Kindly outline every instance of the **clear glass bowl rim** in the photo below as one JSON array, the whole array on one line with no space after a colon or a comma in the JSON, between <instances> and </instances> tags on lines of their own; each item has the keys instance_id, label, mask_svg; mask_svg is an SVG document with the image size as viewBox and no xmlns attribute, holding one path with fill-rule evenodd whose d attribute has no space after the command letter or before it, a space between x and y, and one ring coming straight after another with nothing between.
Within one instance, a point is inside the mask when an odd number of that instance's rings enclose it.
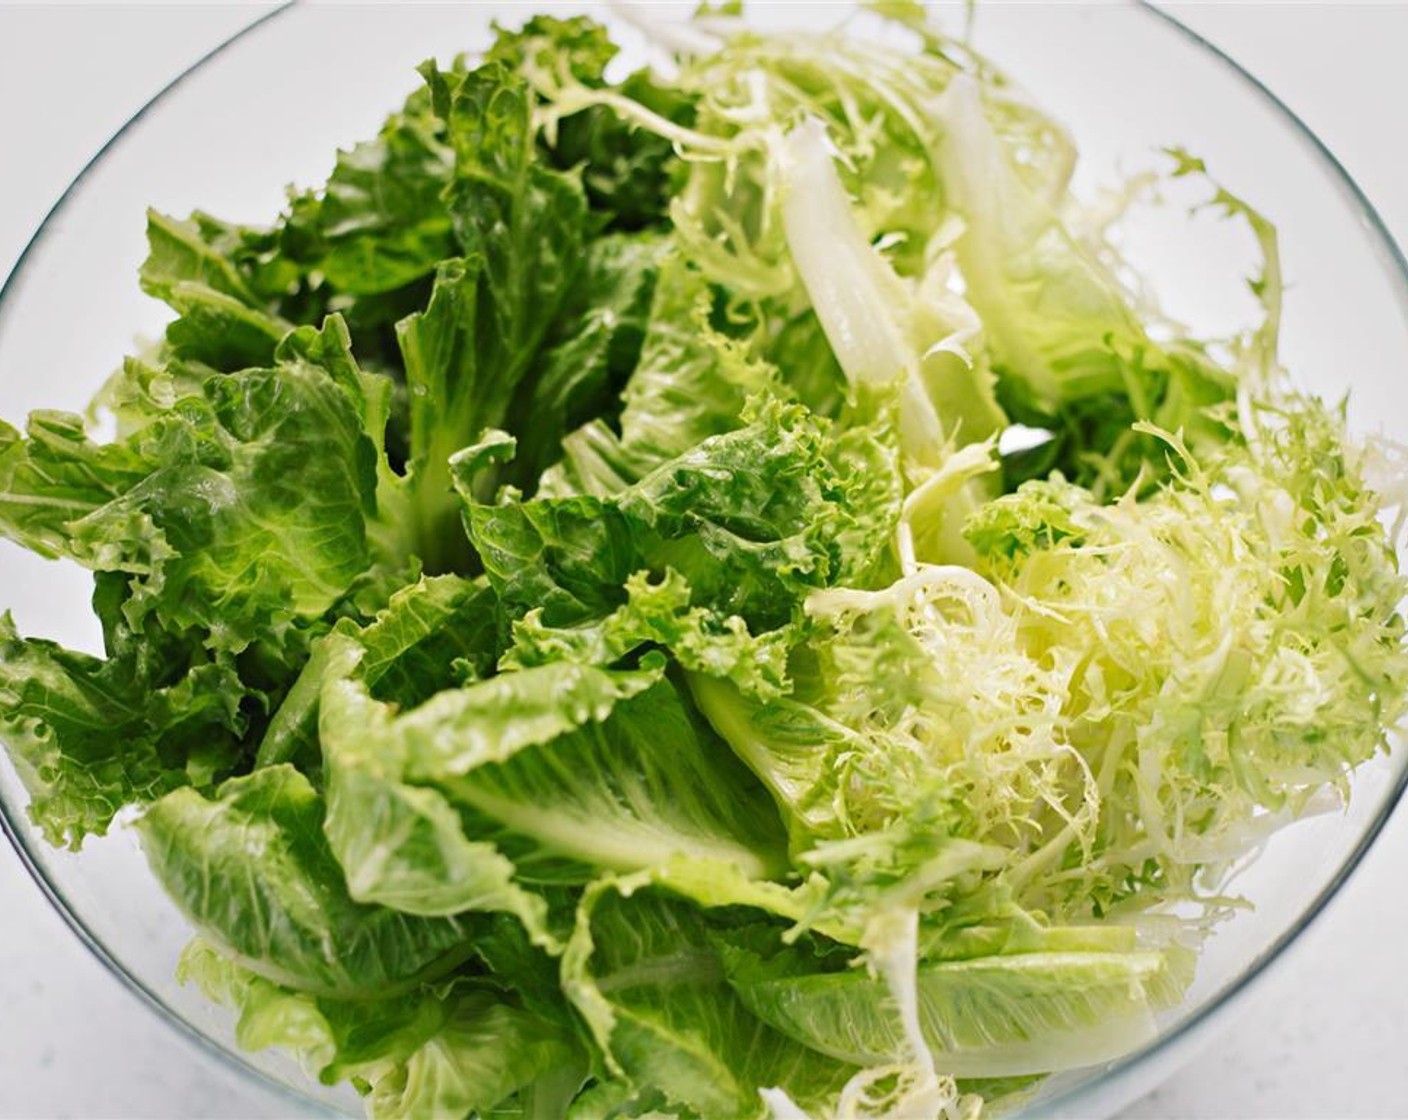
<instances>
[{"instance_id":1,"label":"clear glass bowl rim","mask_svg":"<svg viewBox=\"0 0 1408 1120\"><path fill-rule=\"evenodd\" d=\"M1074 1086L1037 1106L1036 1114L1079 1114L1082 1102L1113 1081L1122 1081L1188 1041L1258 983L1321 914L1353 874L1408 791L1408 766L1404 766L1386 793L1381 808L1332 877L1297 918L1245 970L1193 1014L1137 1050L1111 1063L1098 1078ZM34 882L79 940L106 969L167 1025L236 1076L258 1086L305 1116L341 1115L249 1063L187 1022L111 953L42 870L30 849L29 825L13 819L5 803L0 800L0 827ZM1151 0L1130 0L1132 5L1224 66L1270 107L1318 159L1351 208L1358 213L1393 285L1400 313L1408 329L1408 258L1359 184L1317 134L1267 86L1232 57ZM84 182L137 123L168 99L209 63L303 1L287 0L247 24L192 63L145 103L99 148L60 195L24 247L0 289L0 330L3 326L7 297L16 289L49 231Z\"/></svg>"}]
</instances>

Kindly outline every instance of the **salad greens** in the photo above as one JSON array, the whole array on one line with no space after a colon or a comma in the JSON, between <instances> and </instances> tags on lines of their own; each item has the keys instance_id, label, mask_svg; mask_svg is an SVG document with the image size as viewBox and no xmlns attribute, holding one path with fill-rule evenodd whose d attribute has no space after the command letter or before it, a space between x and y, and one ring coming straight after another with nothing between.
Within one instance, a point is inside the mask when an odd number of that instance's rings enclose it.
<instances>
[{"instance_id":1,"label":"salad greens","mask_svg":"<svg viewBox=\"0 0 1408 1120\"><path fill-rule=\"evenodd\" d=\"M1402 579L1366 447L1347 437L1341 411L1293 389L1276 361L1281 285L1273 227L1209 179L1213 205L1250 226L1263 248L1262 323L1231 339L1197 338L1160 316L1071 193L1072 141L987 60L923 22L916 5L883 4L845 30L761 35L727 12L698 16L668 72L619 75L606 31L586 19L533 18L475 59L427 65L406 104L267 228L152 214L142 287L176 312L159 347L126 361L94 402L116 422L106 443L69 413L35 412L23 432L0 423L0 531L23 546L91 569L104 655L73 653L0 621L0 727L46 837L75 848L131 809L153 871L198 931L179 972L235 1013L241 1046L287 1048L324 1082L351 1081L374 1117L957 1117L1019 1101L1044 1074L1109 1060L1147 1039L1192 979L1197 944L1236 903L1223 889L1231 865L1386 746L1408 698ZM1170 175L1207 179L1199 160L1175 151Z\"/></svg>"}]
</instances>

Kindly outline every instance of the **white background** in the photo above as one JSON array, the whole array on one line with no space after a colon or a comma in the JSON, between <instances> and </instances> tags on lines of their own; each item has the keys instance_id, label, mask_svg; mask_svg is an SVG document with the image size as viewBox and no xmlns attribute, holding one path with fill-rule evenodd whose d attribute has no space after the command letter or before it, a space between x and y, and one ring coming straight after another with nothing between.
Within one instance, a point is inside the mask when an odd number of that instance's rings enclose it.
<instances>
[{"instance_id":1,"label":"white background","mask_svg":"<svg viewBox=\"0 0 1408 1120\"><path fill-rule=\"evenodd\" d=\"M1127 1118L1408 1117L1408 813L1399 813L1348 887L1213 1045L1172 1081L1129 1109ZM162 1024L78 945L7 848L0 848L0 1117L263 1117L271 1108ZM6 275L54 200L98 147L144 102L196 58L264 10L257 5L0 5L0 276ZM1307 121L1357 178L1401 242L1408 243L1408 63L1408 4L1207 3L1169 6L1250 69Z\"/></svg>"}]
</instances>

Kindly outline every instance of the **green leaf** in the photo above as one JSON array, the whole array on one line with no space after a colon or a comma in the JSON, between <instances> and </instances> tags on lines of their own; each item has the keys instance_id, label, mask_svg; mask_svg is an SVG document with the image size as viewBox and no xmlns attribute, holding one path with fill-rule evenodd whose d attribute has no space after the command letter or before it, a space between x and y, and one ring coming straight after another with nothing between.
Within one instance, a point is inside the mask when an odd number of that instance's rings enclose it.
<instances>
[{"instance_id":1,"label":"green leaf","mask_svg":"<svg viewBox=\"0 0 1408 1120\"><path fill-rule=\"evenodd\" d=\"M783 871L783 832L766 796L719 742L698 722L669 681L661 681L637 695L617 703L606 718L586 722L536 746L507 755L501 748L470 769L460 755L422 771L455 801L499 822L509 831L533 841L545 854L566 856L592 866L628 871L663 866L683 857L734 865L746 879L768 879ZM497 680L523 682L566 664L504 674ZM562 706L570 711L570 693L558 692Z\"/></svg>"},{"instance_id":2,"label":"green leaf","mask_svg":"<svg viewBox=\"0 0 1408 1120\"><path fill-rule=\"evenodd\" d=\"M535 161L531 95L521 77L492 61L471 72L442 72L429 63L423 70L433 105L454 155L454 171L444 198L463 257L440 262L429 306L398 324L397 334L404 361L410 401L410 469L416 494L417 550L431 571L448 570L464 562L467 554L456 526L456 504L448 478L448 458L487 428L502 427L520 384L528 375L581 266L586 237L586 204L578 181L543 167Z\"/></svg>"},{"instance_id":3,"label":"green leaf","mask_svg":"<svg viewBox=\"0 0 1408 1120\"><path fill-rule=\"evenodd\" d=\"M1034 553L1053 548L1065 541L1076 547L1083 541L1086 531L1082 526L1077 511L1089 505L1091 500L1088 492L1067 482L1057 471L1049 479L1024 482L1016 491L991 501L975 511L964 525L963 532L982 560L996 571L1005 571L1022 564Z\"/></svg>"},{"instance_id":4,"label":"green leaf","mask_svg":"<svg viewBox=\"0 0 1408 1120\"><path fill-rule=\"evenodd\" d=\"M700 913L688 904L646 889L623 897L608 880L589 889L579 910L578 925L563 964L564 986L613 1068L640 1090L652 1089L663 1095L668 1104L701 1116L762 1117L767 1114L759 1089L781 1087L803 1106L820 1104L837 1091L853 1071L791 1041L755 1018L731 989Z\"/></svg>"},{"instance_id":5,"label":"green leaf","mask_svg":"<svg viewBox=\"0 0 1408 1120\"><path fill-rule=\"evenodd\" d=\"M446 974L468 956L465 924L453 918L420 918L352 900L323 832L324 805L304 775L285 764L227 781L210 800L191 789L178 789L157 800L137 822L151 868L168 892L205 937L235 953L246 967L277 984L319 995L349 998L395 995L421 981Z\"/></svg>"},{"instance_id":6,"label":"green leaf","mask_svg":"<svg viewBox=\"0 0 1408 1120\"><path fill-rule=\"evenodd\" d=\"M632 230L668 225L671 191L681 171L673 145L663 137L637 127L607 106L594 106L557 120L554 139L547 147L547 158L562 171L579 167L591 209L605 217L608 229ZM661 118L686 127L693 124L695 98L677 88L660 83L648 70L631 74L620 83L619 91Z\"/></svg>"},{"instance_id":7,"label":"green leaf","mask_svg":"<svg viewBox=\"0 0 1408 1120\"><path fill-rule=\"evenodd\" d=\"M704 277L677 254L662 263L638 364L623 390L619 437L595 421L569 436L564 445L565 461L544 479L543 489L551 494L577 492L607 496L706 439L744 426L744 408L752 394L778 390L776 370L751 356L746 345L719 332L711 324L712 293ZM611 467L605 472L594 464L604 456Z\"/></svg>"},{"instance_id":8,"label":"green leaf","mask_svg":"<svg viewBox=\"0 0 1408 1120\"><path fill-rule=\"evenodd\" d=\"M48 558L68 552L71 524L98 509L142 480L151 468L139 449L122 444L96 444L89 439L82 416L48 410L32 412L25 434L0 421L0 534Z\"/></svg>"},{"instance_id":9,"label":"green leaf","mask_svg":"<svg viewBox=\"0 0 1408 1120\"><path fill-rule=\"evenodd\" d=\"M594 19L584 16L561 18L537 13L524 20L520 27L513 29L494 23L496 37L486 56L489 61L498 62L526 75L551 67L560 69L577 80L596 85L603 83L605 69L618 52L605 27Z\"/></svg>"},{"instance_id":10,"label":"green leaf","mask_svg":"<svg viewBox=\"0 0 1408 1120\"><path fill-rule=\"evenodd\" d=\"M378 598L377 584L402 567L378 520L376 448L365 429L374 396L339 347L346 344L334 319L317 363L292 348L271 367L218 375L173 360L164 370L129 364L121 386L125 431L116 443L99 446L86 437L78 417L36 413L26 439L8 428L0 430L0 477L6 488L0 531L44 552L75 560L98 573L95 600L110 661L101 663L12 637L5 715L32 761L35 809L53 835L76 845L88 831L101 831L123 803L141 803L189 779L203 785L230 772L246 751L241 736L262 730L265 714L298 672L312 637L330 624L327 615ZM33 711L36 695L55 693L61 677L71 694L52 720Z\"/></svg>"},{"instance_id":11,"label":"green leaf","mask_svg":"<svg viewBox=\"0 0 1408 1120\"><path fill-rule=\"evenodd\" d=\"M327 836L354 897L418 914L453 914L469 910L496 910L516 914L537 944L553 947L544 900L518 885L519 868L501 851L502 824L457 802L434 785L494 764L571 731L583 722L604 720L615 706L649 686L658 677L658 666L616 673L562 664L500 676L438 692L403 713L371 697L368 690L393 685L396 677L387 671L387 647L395 646L403 666L430 649L419 642L420 623L448 605L434 600L450 577L444 577L398 599L379 621L356 636L347 631L327 639L319 706L319 734L328 783ZM484 593L478 588L466 605L476 612ZM397 698L408 702L416 693L403 693ZM437 640L452 636L432 631Z\"/></svg>"},{"instance_id":12,"label":"green leaf","mask_svg":"<svg viewBox=\"0 0 1408 1120\"><path fill-rule=\"evenodd\" d=\"M693 672L688 678L692 696L711 725L770 792L788 828L794 852L806 851L818 838L835 838L845 833L837 771L830 763L839 753L864 750L864 743L852 731L809 706L782 697L761 703L729 682Z\"/></svg>"},{"instance_id":13,"label":"green leaf","mask_svg":"<svg viewBox=\"0 0 1408 1120\"><path fill-rule=\"evenodd\" d=\"M496 506L471 503L465 513L466 529L503 608L512 617L537 609L549 625L569 625L594 618L613 610L623 599L622 584L640 565L630 523L614 505L595 498L583 497L508 503Z\"/></svg>"},{"instance_id":14,"label":"green leaf","mask_svg":"<svg viewBox=\"0 0 1408 1120\"><path fill-rule=\"evenodd\" d=\"M357 673L376 698L413 706L465 676L474 679L489 675L497 656L495 598L482 581L471 582L452 575L422 578L419 582L399 589L371 623L360 629L346 621L338 626L339 633L355 637L362 650ZM336 659L339 643L329 640L315 644L311 656L271 720L258 749L257 765L295 760L307 772L322 764L317 727L318 701L324 680Z\"/></svg>"},{"instance_id":15,"label":"green leaf","mask_svg":"<svg viewBox=\"0 0 1408 1120\"><path fill-rule=\"evenodd\" d=\"M139 272L143 290L169 304L180 316L167 327L166 340L171 353L185 360L202 362L214 368L230 370L270 364L275 345L292 326L250 282L227 253L214 244L198 216L182 222L150 210L147 230L149 253Z\"/></svg>"},{"instance_id":16,"label":"green leaf","mask_svg":"<svg viewBox=\"0 0 1408 1120\"><path fill-rule=\"evenodd\" d=\"M1125 953L1043 953L1017 954L920 965L917 984L920 1023L938 1072L963 1077L1008 1077L1097 1064L1123 1054L1157 1033L1153 1013L1182 994L1161 953L1136 951ZM847 1063L878 1067L904 1058L907 1046L888 984L861 971L789 974L787 957L765 964L744 950L723 951L730 981L744 1005L774 1028L805 1045Z\"/></svg>"},{"instance_id":17,"label":"green leaf","mask_svg":"<svg viewBox=\"0 0 1408 1120\"><path fill-rule=\"evenodd\" d=\"M31 799L29 814L51 842L77 848L86 835L104 833L116 813L126 805L149 801L188 783L204 785L233 768L248 718L241 709L247 690L228 662L198 665L169 683L152 684L141 679L129 660L103 660L68 651L50 642L19 637L9 614L0 616L0 730Z\"/></svg>"},{"instance_id":18,"label":"green leaf","mask_svg":"<svg viewBox=\"0 0 1408 1120\"><path fill-rule=\"evenodd\" d=\"M442 693L402 716L369 697L363 685L350 678L359 650L340 635L341 648L321 689L320 736L328 778L327 837L355 898L418 914L454 914L469 910L505 911L519 917L535 942L552 947L545 901L517 885L518 868L496 847L498 829L464 816L443 791L427 784L427 778L484 765L487 759L530 746L532 734L549 739L571 724L572 699L539 688L565 679L563 673L525 674L521 690L503 689L494 680ZM581 678L575 704L594 703L598 718L617 699L603 691L593 700L586 695L591 684L609 688L608 677ZM509 718L516 711L528 716L536 705L538 716L518 725ZM624 677L619 684L625 694L641 685ZM466 756L478 744L480 757Z\"/></svg>"},{"instance_id":19,"label":"green leaf","mask_svg":"<svg viewBox=\"0 0 1408 1120\"><path fill-rule=\"evenodd\" d=\"M662 662L657 656L633 670L610 671L562 663L500 675L456 689L438 693L427 702L397 718L394 732L405 748L411 775L438 778L464 774L484 764L506 761L520 751L548 741L587 722L604 720L616 704L649 688L661 676Z\"/></svg>"},{"instance_id":20,"label":"green leaf","mask_svg":"<svg viewBox=\"0 0 1408 1120\"><path fill-rule=\"evenodd\" d=\"M627 602L603 620L573 627L550 627L544 622L541 610L535 609L513 624L514 646L504 657L504 664L520 668L563 660L589 664L610 665L649 643L665 647L684 669L728 678L747 691L768 698L787 689L787 657L792 635L785 629L753 636L742 618L691 605L692 593L687 582L678 573L668 569L662 579L653 583L643 571L632 575L625 584Z\"/></svg>"},{"instance_id":21,"label":"green leaf","mask_svg":"<svg viewBox=\"0 0 1408 1120\"><path fill-rule=\"evenodd\" d=\"M452 178L453 156L439 123L429 111L428 97L419 97L386 122L377 138L342 152L317 204L316 219L321 256L317 266L331 286L355 296L390 292L429 274L452 250L451 219L440 196Z\"/></svg>"},{"instance_id":22,"label":"green leaf","mask_svg":"<svg viewBox=\"0 0 1408 1120\"><path fill-rule=\"evenodd\" d=\"M483 579L472 581L451 575L427 578L401 589L374 621L357 632L357 641L364 651L358 664L358 674L373 696L409 707L423 702L450 683L486 678L491 674L496 657L494 598Z\"/></svg>"},{"instance_id":23,"label":"green leaf","mask_svg":"<svg viewBox=\"0 0 1408 1120\"><path fill-rule=\"evenodd\" d=\"M372 1120L428 1117L497 1115L500 1104L512 1115L515 1094L523 1116L561 1116L586 1077L587 1060L571 1035L558 1026L485 993L468 993L451 1002L444 1026L399 1067L376 1082L367 1105Z\"/></svg>"},{"instance_id":24,"label":"green leaf","mask_svg":"<svg viewBox=\"0 0 1408 1120\"><path fill-rule=\"evenodd\" d=\"M250 308L257 308L260 303L259 294L227 253L214 243L210 228L197 217L183 221L149 210L147 216L148 255L140 269L143 291L167 301L181 284L196 285L209 291L227 296Z\"/></svg>"},{"instance_id":25,"label":"green leaf","mask_svg":"<svg viewBox=\"0 0 1408 1120\"><path fill-rule=\"evenodd\" d=\"M510 477L523 489L535 487L544 469L562 456L564 436L586 422L602 423L616 412L618 394L639 365L657 277L672 248L662 237L614 235L593 240L587 248L585 262L546 341L534 380L519 393L511 413L510 427L521 434L519 460Z\"/></svg>"},{"instance_id":26,"label":"green leaf","mask_svg":"<svg viewBox=\"0 0 1408 1120\"><path fill-rule=\"evenodd\" d=\"M433 292L427 308L397 323L397 336L406 373L409 402L409 465L416 509L416 550L432 572L446 570L463 562L467 547L458 530L455 501L449 475L449 458L484 429L501 425L515 386L509 370L494 364L493 345L490 326L479 321L484 260L453 258L438 265Z\"/></svg>"},{"instance_id":27,"label":"green leaf","mask_svg":"<svg viewBox=\"0 0 1408 1120\"><path fill-rule=\"evenodd\" d=\"M406 570L405 545L395 524L396 487L367 428L385 420L384 383L360 374L347 352L345 332L334 318L321 334L296 332L271 367L216 375L174 361L161 372L130 364L121 385L125 433L116 443L99 446L86 439L77 417L36 413L27 440L8 428L0 430L0 480L9 488L0 505L0 531L50 555L62 555L106 576L100 610L110 650L128 649L161 633L164 639L238 655L254 646L261 665L255 677L280 688L299 669L309 641L332 610L375 608Z\"/></svg>"},{"instance_id":28,"label":"green leaf","mask_svg":"<svg viewBox=\"0 0 1408 1120\"><path fill-rule=\"evenodd\" d=\"M283 987L249 969L209 942L197 936L183 951L176 975L181 984L194 983L206 998L236 1012L235 1037L241 1049L254 1052L276 1046L296 1056L309 1074L331 1083L350 1076L373 1077L405 1059L443 1027L445 1016L443 1002L420 989L387 998L340 1000Z\"/></svg>"},{"instance_id":29,"label":"green leaf","mask_svg":"<svg viewBox=\"0 0 1408 1120\"><path fill-rule=\"evenodd\" d=\"M791 620L796 602L810 588L827 584L835 552L834 536L846 513L829 467L825 429L796 406L764 406L748 426L713 437L676 459L664 463L620 495L615 502L642 539L641 552L655 571L674 566L689 582L700 602L727 614L738 614L758 629L770 629Z\"/></svg>"},{"instance_id":30,"label":"green leaf","mask_svg":"<svg viewBox=\"0 0 1408 1120\"><path fill-rule=\"evenodd\" d=\"M153 467L144 479L70 525L69 555L96 570L123 570L133 574L133 596L125 609L131 623L149 609L168 626L209 628L213 644L239 650L276 619L317 618L338 600L372 562L366 527L376 510L375 452L351 400L326 372L300 361L206 380L201 398L186 398L134 438Z\"/></svg>"},{"instance_id":31,"label":"green leaf","mask_svg":"<svg viewBox=\"0 0 1408 1120\"><path fill-rule=\"evenodd\" d=\"M542 160L562 171L580 170L589 201L610 229L633 230L666 222L670 188L676 163L673 147L664 138L639 128L604 105L560 116L558 107L550 105L552 77L561 74L595 89L606 85L605 70L618 52L603 26L586 17L562 19L542 15L529 18L518 31L501 31L488 57L525 73L548 103L552 124L538 140ZM693 99L676 88L659 83L645 70L626 77L619 89L668 121L691 122Z\"/></svg>"},{"instance_id":32,"label":"green leaf","mask_svg":"<svg viewBox=\"0 0 1408 1120\"><path fill-rule=\"evenodd\" d=\"M535 131L532 121L532 97L524 80L492 62L465 75L453 88L446 88L445 76L430 70L431 88L445 99L437 104L456 154L455 176L447 200L463 255L483 257L491 328L489 344L504 358L498 374L508 383L539 345L581 265L587 212L580 185L572 177L543 168L534 158Z\"/></svg>"},{"instance_id":33,"label":"green leaf","mask_svg":"<svg viewBox=\"0 0 1408 1120\"><path fill-rule=\"evenodd\" d=\"M614 497L547 498L492 506L470 503L467 512L467 530L511 619L539 606L547 626L568 626L608 614L621 604L625 579L643 568L662 578L667 568L675 568L691 587L696 605L743 619L754 634L789 623L808 590L826 584L836 565L845 566L844 540L855 541L845 486L832 472L830 430L799 407L763 403L756 413L745 416L746 426L709 438L677 458L665 462Z\"/></svg>"},{"instance_id":34,"label":"green leaf","mask_svg":"<svg viewBox=\"0 0 1408 1120\"><path fill-rule=\"evenodd\" d=\"M560 1113L585 1076L585 1056L564 1028L522 1009L474 982L454 982L440 992L428 987L390 999L340 1000L287 990L251 972L205 942L196 939L184 952L178 974L183 982L195 982L208 998L237 1012L236 1039L243 1049L255 1051L275 1046L297 1054L307 1069L328 1084L351 1077L370 1090L366 1106L372 1118L462 1116L493 1113L522 1093L539 1102L545 1116ZM547 1100L559 1095L555 1109Z\"/></svg>"},{"instance_id":35,"label":"green leaf","mask_svg":"<svg viewBox=\"0 0 1408 1120\"><path fill-rule=\"evenodd\" d=\"M660 680L659 654L643 659L638 670L607 670L561 660L443 691L401 714L373 699L350 675L358 650L348 647L342 672L327 673L321 696L321 738L328 775L328 834L354 895L418 913L453 913L470 908L510 910L546 945L543 905L513 884L518 870L564 859L634 870L689 855L737 865L754 877L780 870L781 831L762 791L695 719L672 686Z\"/></svg>"},{"instance_id":36,"label":"green leaf","mask_svg":"<svg viewBox=\"0 0 1408 1120\"><path fill-rule=\"evenodd\" d=\"M810 307L799 313L783 304L779 307L767 302L759 305L758 347L764 359L777 368L788 389L811 410L831 418L841 413L850 392L846 374L839 364L816 314Z\"/></svg>"}]
</instances>

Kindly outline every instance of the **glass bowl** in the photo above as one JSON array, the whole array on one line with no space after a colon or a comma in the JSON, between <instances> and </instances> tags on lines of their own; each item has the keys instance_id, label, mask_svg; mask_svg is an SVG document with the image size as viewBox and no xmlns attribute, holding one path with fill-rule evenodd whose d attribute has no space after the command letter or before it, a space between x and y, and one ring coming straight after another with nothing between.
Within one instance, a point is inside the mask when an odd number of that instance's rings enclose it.
<instances>
[{"instance_id":1,"label":"glass bowl","mask_svg":"<svg viewBox=\"0 0 1408 1120\"><path fill-rule=\"evenodd\" d=\"M511 21L533 11L590 12L593 5L535 3L292 7L266 16L194 66L126 124L61 197L0 292L0 415L14 422L36 406L79 409L138 337L156 337L168 314L137 289L135 274L144 253L144 207L180 214L200 208L233 220L258 222L278 212L288 183L321 183L337 149L373 134L385 113L416 85L415 64L483 46L495 15ZM1408 266L1359 189L1311 132L1254 79L1171 17L1140 5L995 5L979 12L975 41L1071 129L1082 154L1076 187L1086 194L1154 161L1158 147L1177 144L1201 155L1224 185L1253 202L1278 224L1287 280L1282 356L1297 383L1328 396L1350 395L1351 427L1408 439ZM1105 1117L1165 1079L1320 912L1373 842L1408 781L1408 752L1398 751L1356 773L1348 806L1309 818L1276 835L1235 886L1256 905L1222 927L1202 953L1196 982L1184 1004L1165 1015L1158 1039L1117 1062L1048 1079L1023 1115ZM185 1037L212 1052L276 1104L299 1115L356 1113L355 1095L316 1084L279 1054L239 1052L229 1016L174 980L175 961L191 931L148 873L133 833L121 826L77 855L48 848L27 820L24 792L7 761L0 761L0 823L45 894L97 958ZM1250 240L1211 220L1171 208L1131 226L1130 256L1149 273L1167 310L1200 331L1219 334L1251 313L1242 281L1254 265ZM100 639L88 608L88 575L0 544L0 586L21 630L96 652ZM749 18L770 24L839 19L844 6L752 5ZM593 13L619 29L628 53L641 51L640 40L612 10Z\"/></svg>"}]
</instances>

